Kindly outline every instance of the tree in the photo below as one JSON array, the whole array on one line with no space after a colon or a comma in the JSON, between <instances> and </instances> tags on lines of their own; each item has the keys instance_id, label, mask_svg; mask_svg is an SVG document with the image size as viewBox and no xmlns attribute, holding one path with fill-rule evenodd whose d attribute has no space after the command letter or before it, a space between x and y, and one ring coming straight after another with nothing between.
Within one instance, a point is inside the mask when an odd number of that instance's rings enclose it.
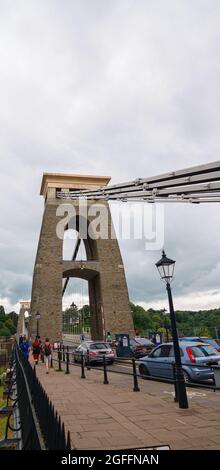
<instances>
[{"instance_id":1,"label":"tree","mask_svg":"<svg viewBox=\"0 0 220 470\"><path fill-rule=\"evenodd\" d=\"M4 327L8 328L8 329L12 335L16 333L16 328L13 323L13 321L9 318L5 321L4 326Z\"/></svg>"},{"instance_id":2,"label":"tree","mask_svg":"<svg viewBox=\"0 0 220 470\"><path fill-rule=\"evenodd\" d=\"M11 335L11 333L9 329L5 326L3 326L3 327L0 331L0 337L10 337Z\"/></svg>"},{"instance_id":3,"label":"tree","mask_svg":"<svg viewBox=\"0 0 220 470\"><path fill-rule=\"evenodd\" d=\"M147 312L143 307L130 303L133 320L135 329L139 329L138 330L141 334L145 331L147 330L151 330L153 328L153 324L151 316L148 310Z\"/></svg>"},{"instance_id":4,"label":"tree","mask_svg":"<svg viewBox=\"0 0 220 470\"><path fill-rule=\"evenodd\" d=\"M1 305L0 308L0 321L3 321L4 323L5 319L5 315L6 316L4 307Z\"/></svg>"},{"instance_id":5,"label":"tree","mask_svg":"<svg viewBox=\"0 0 220 470\"><path fill-rule=\"evenodd\" d=\"M9 319L10 318L12 321L14 326L17 327L18 319L18 314L16 312L12 311L13 312L9 312L7 315Z\"/></svg>"}]
</instances>

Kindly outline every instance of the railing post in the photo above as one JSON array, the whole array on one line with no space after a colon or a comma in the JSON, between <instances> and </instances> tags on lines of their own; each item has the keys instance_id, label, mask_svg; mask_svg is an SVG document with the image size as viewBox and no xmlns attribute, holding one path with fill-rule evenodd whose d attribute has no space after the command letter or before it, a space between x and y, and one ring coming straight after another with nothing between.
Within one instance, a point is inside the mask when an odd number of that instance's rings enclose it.
<instances>
[{"instance_id":1,"label":"railing post","mask_svg":"<svg viewBox=\"0 0 220 470\"><path fill-rule=\"evenodd\" d=\"M41 362L44 363L44 358L43 345L42 346L40 356L41 358Z\"/></svg>"},{"instance_id":2,"label":"railing post","mask_svg":"<svg viewBox=\"0 0 220 470\"><path fill-rule=\"evenodd\" d=\"M64 344L62 348L63 350L63 362L65 362L65 348Z\"/></svg>"},{"instance_id":3,"label":"railing post","mask_svg":"<svg viewBox=\"0 0 220 470\"><path fill-rule=\"evenodd\" d=\"M90 366L89 350L87 352L87 370L90 370L91 369Z\"/></svg>"},{"instance_id":4,"label":"railing post","mask_svg":"<svg viewBox=\"0 0 220 470\"><path fill-rule=\"evenodd\" d=\"M66 355L66 374L69 374L70 373L69 368L69 348L67 345L67 349L66 347L67 350Z\"/></svg>"},{"instance_id":5,"label":"railing post","mask_svg":"<svg viewBox=\"0 0 220 470\"><path fill-rule=\"evenodd\" d=\"M81 358L81 378L84 379L86 378L85 373L85 365L84 356L82 353Z\"/></svg>"},{"instance_id":6,"label":"railing post","mask_svg":"<svg viewBox=\"0 0 220 470\"><path fill-rule=\"evenodd\" d=\"M174 386L174 401L176 402L180 401L178 399L178 389L177 385L176 370L176 365L174 361L172 364L173 370Z\"/></svg>"},{"instance_id":7,"label":"railing post","mask_svg":"<svg viewBox=\"0 0 220 470\"><path fill-rule=\"evenodd\" d=\"M60 347L58 350L58 358L59 366L58 370L61 371L62 371L62 364L61 366L62 354Z\"/></svg>"},{"instance_id":8,"label":"railing post","mask_svg":"<svg viewBox=\"0 0 220 470\"><path fill-rule=\"evenodd\" d=\"M133 374L134 385L133 390L135 392L139 392L140 390L139 386L138 385L137 374L136 367L136 363L134 358L132 358Z\"/></svg>"},{"instance_id":9,"label":"railing post","mask_svg":"<svg viewBox=\"0 0 220 470\"><path fill-rule=\"evenodd\" d=\"M103 355L103 365L104 375L104 379L103 383L105 384L109 384L108 378L107 376L106 361L105 355Z\"/></svg>"}]
</instances>

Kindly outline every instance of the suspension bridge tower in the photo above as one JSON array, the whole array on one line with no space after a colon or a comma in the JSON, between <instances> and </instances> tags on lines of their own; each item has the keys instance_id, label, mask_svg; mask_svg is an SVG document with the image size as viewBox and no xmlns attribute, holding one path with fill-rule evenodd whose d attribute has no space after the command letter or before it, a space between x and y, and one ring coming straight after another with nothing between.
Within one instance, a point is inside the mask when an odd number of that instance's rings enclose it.
<instances>
[{"instance_id":1,"label":"suspension bridge tower","mask_svg":"<svg viewBox=\"0 0 220 470\"><path fill-rule=\"evenodd\" d=\"M43 175L40 193L44 198L45 205L33 276L31 303L30 330L33 336L37 331L37 320L40 335L43 339L48 336L52 342L62 339L62 298L68 279L75 277L88 281L88 288L91 317L91 339L105 339L108 332L115 333L125 333L134 334L134 330L123 263L117 239L110 236L113 226L108 201L100 199L99 204L105 206L109 236L97 238L92 237L90 223L94 219L89 210L86 216L81 216L80 198L62 198L61 194L67 195L76 190L97 190L107 185L110 177L44 173ZM71 260L63 260L63 240L57 233L58 222L64 223L66 231L71 225L69 218L65 224L64 209L66 204L66 209L72 209L73 216L78 232L78 237ZM84 243L86 259L78 262L76 258L80 243ZM81 226L87 227L86 235L81 233ZM90 207L97 201L89 200L86 204Z\"/></svg>"}]
</instances>

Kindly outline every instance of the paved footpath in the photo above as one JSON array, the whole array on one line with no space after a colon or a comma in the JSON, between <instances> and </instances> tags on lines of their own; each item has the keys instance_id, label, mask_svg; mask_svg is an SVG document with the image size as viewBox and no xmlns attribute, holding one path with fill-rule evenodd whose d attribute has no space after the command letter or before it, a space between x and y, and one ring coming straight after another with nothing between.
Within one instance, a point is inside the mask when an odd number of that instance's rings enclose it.
<instances>
[{"instance_id":1,"label":"paved footpath","mask_svg":"<svg viewBox=\"0 0 220 470\"><path fill-rule=\"evenodd\" d=\"M220 449L220 409L213 406L211 401L209 407L197 402L189 401L190 408L186 410L180 410L170 394L159 396L151 391L151 382L148 380L149 388L136 393L132 391L132 381L130 388L121 386L121 375L109 374L110 385L103 385L103 372L85 369L86 379L80 379L80 367L70 366L70 375L56 371L57 366L55 362L54 367L47 376L44 364L38 364L37 373L39 378L65 425L66 430L70 430L72 448L81 449L121 449L148 446L165 445L169 444L172 449ZM220 402L220 394L214 394L216 400ZM174 389L170 385L170 391Z\"/></svg>"}]
</instances>

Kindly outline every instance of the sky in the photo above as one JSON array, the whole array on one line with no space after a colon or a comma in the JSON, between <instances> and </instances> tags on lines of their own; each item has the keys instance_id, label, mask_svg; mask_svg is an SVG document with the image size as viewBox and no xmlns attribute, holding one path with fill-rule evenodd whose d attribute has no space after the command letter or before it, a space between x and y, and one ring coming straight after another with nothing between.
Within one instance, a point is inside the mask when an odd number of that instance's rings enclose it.
<instances>
[{"instance_id":1,"label":"sky","mask_svg":"<svg viewBox=\"0 0 220 470\"><path fill-rule=\"evenodd\" d=\"M0 0L0 182L1 192L0 205L1 213L0 236L0 303L8 310L19 308L19 300L30 298L33 269L43 210L43 201L39 194L42 172L48 172L111 175L113 184L219 160L220 94L219 30L220 4L218 0L126 0ZM165 235L164 246L168 255L177 261L173 289L175 307L179 309L204 309L220 307L220 225L218 205L196 206L172 204L165 206ZM125 240L120 243L131 301L147 307L162 308L167 306L166 291L156 272L155 264L162 252L145 250L144 241Z\"/></svg>"}]
</instances>

